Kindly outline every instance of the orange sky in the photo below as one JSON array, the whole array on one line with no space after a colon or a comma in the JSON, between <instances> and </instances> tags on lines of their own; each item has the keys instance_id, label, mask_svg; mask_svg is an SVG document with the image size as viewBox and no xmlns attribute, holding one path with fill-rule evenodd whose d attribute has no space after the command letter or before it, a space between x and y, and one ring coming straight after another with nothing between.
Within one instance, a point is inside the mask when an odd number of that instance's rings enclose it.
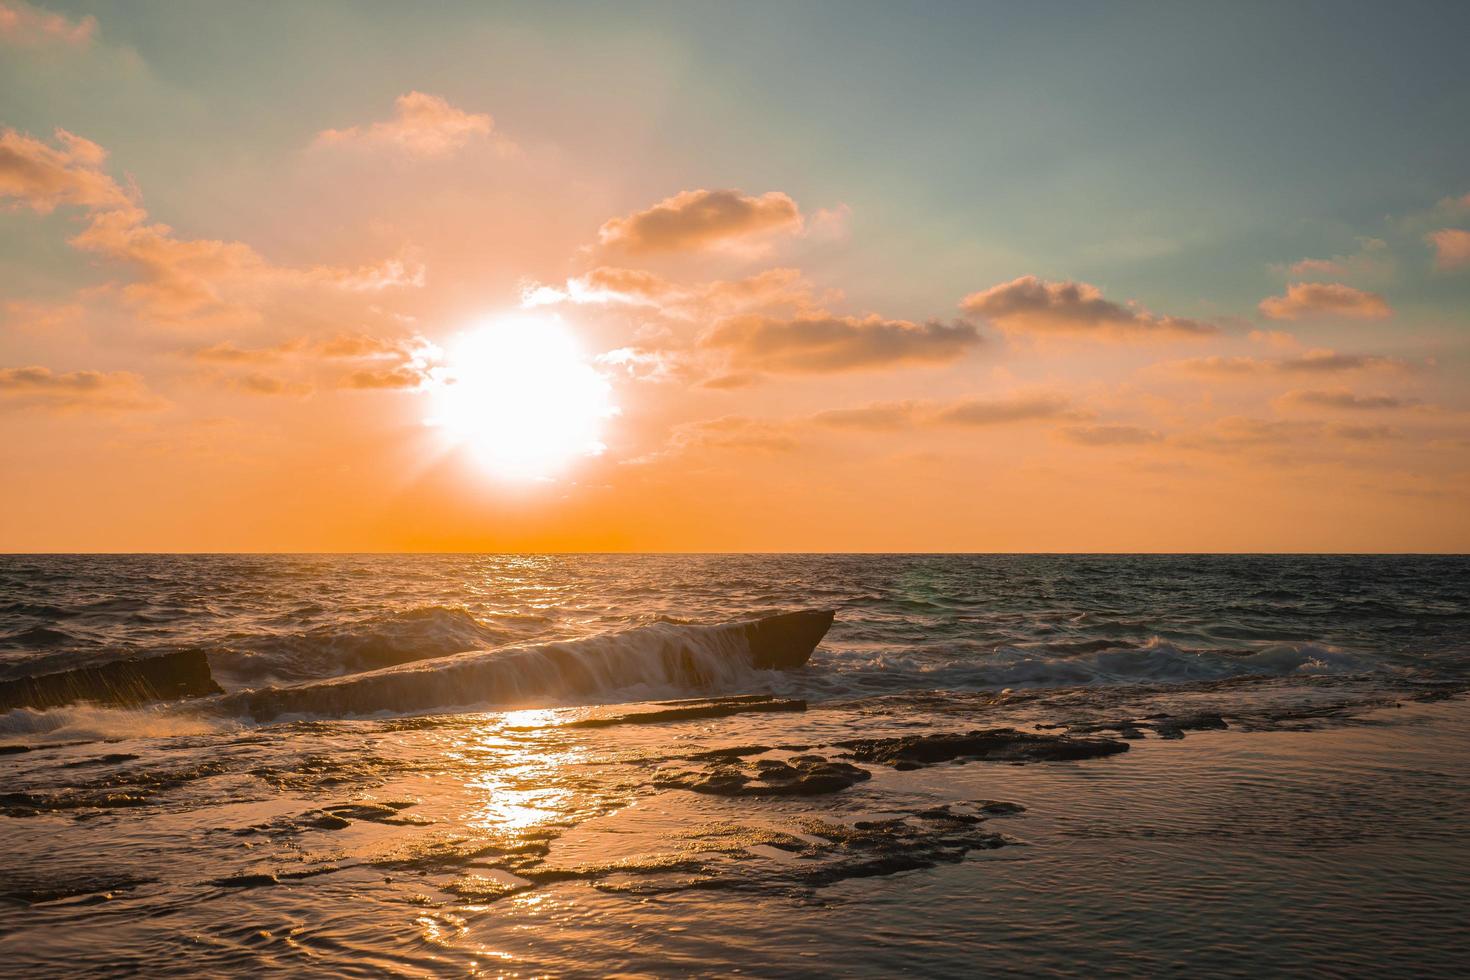
<instances>
[{"instance_id":1,"label":"orange sky","mask_svg":"<svg viewBox=\"0 0 1470 980\"><path fill-rule=\"evenodd\" d=\"M0 551L346 550L1463 551L1470 547L1470 386L1466 386L1466 281L1470 279L1470 183L1401 190L1402 207L1352 224L1335 202L1263 207L1248 229L1178 211L1141 230L1078 208L1069 223L1004 209L1007 189L1038 178L997 173L985 192L898 210L927 172L922 154L879 180L775 122L749 154L701 154L682 145L675 104L633 105L589 147L574 92L450 78L407 54L375 91L276 101L252 143L248 118L213 137L208 102L242 97L196 84L101 7L48 10L0 0L0 112ZM575 353L502 340L506 325L565 339ZM528 443L551 450L521 473L506 455ZM69 84L112 93L81 109ZM1255 215L1252 191L1222 189ZM1039 247L1042 223L1069 243ZM1075 180L1113 181L1104 165ZM1281 163L1282 183L1308 179Z\"/></svg>"}]
</instances>

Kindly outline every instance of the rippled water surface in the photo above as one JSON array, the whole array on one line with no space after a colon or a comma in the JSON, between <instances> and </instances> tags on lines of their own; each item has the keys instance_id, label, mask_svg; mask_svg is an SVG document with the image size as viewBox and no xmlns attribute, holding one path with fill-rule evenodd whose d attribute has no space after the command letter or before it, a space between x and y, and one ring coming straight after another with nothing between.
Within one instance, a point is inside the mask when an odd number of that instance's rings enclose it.
<instances>
[{"instance_id":1,"label":"rippled water surface","mask_svg":"<svg viewBox=\"0 0 1470 980\"><path fill-rule=\"evenodd\" d=\"M84 704L0 713L0 972L394 974L818 973L963 975L987 972L1151 976L1162 972L1458 975L1470 951L1462 910L1470 905L1470 711L1470 561L1462 557L1111 556L19 556L0 559L0 680L186 648L203 648L222 696L128 708ZM804 668L764 671L704 626L810 607L837 610L833 627Z\"/></svg>"}]
</instances>

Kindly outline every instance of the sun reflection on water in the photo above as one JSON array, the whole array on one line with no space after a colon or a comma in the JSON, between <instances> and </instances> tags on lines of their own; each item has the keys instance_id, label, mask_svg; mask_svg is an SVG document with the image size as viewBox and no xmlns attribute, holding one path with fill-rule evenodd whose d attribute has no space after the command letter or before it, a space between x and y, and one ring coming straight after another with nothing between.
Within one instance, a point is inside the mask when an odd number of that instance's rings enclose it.
<instances>
[{"instance_id":1,"label":"sun reflection on water","mask_svg":"<svg viewBox=\"0 0 1470 980\"><path fill-rule=\"evenodd\" d=\"M477 726L446 753L464 764L467 777L462 785L471 795L464 816L465 827L494 832L521 832L541 825L570 819L579 804L575 788L567 786L566 773L586 760L586 748L568 745L549 745L559 713L555 710L529 709L503 713L484 726Z\"/></svg>"}]
</instances>

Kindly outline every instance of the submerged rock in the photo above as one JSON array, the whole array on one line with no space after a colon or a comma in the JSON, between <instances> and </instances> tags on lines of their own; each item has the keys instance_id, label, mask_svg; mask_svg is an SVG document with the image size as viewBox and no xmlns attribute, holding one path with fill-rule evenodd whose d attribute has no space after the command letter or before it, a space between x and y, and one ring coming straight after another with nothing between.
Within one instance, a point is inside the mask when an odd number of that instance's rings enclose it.
<instances>
[{"instance_id":1,"label":"submerged rock","mask_svg":"<svg viewBox=\"0 0 1470 980\"><path fill-rule=\"evenodd\" d=\"M245 874L214 879L209 883L218 887L233 888L250 888L279 885L280 881L274 874Z\"/></svg>"},{"instance_id":2,"label":"submerged rock","mask_svg":"<svg viewBox=\"0 0 1470 980\"><path fill-rule=\"evenodd\" d=\"M1090 722L1077 724L1042 726L1056 728L1066 727L1070 733L1083 733L1112 732L1125 739L1135 740L1145 738L1145 731L1152 731L1157 737L1172 740L1183 739L1186 731L1215 730L1227 730L1230 726L1220 714L1205 712L1198 712L1193 714L1177 716L1165 714L1153 715L1146 719L1131 718L1126 720Z\"/></svg>"},{"instance_id":3,"label":"submerged rock","mask_svg":"<svg viewBox=\"0 0 1470 980\"><path fill-rule=\"evenodd\" d=\"M1130 748L1126 742L1107 738L1038 734L1005 727L964 733L942 733L852 740L835 743L837 747L847 750L846 755L859 761L887 764L899 769L913 769L940 762L969 759L1018 762L1065 761L1088 759L1124 752Z\"/></svg>"},{"instance_id":4,"label":"submerged rock","mask_svg":"<svg viewBox=\"0 0 1470 980\"><path fill-rule=\"evenodd\" d=\"M1229 728L1228 724L1219 714L1197 713L1184 716L1164 716L1154 721L1151 726L1160 737L1166 739L1183 739L1185 731L1212 730L1225 730Z\"/></svg>"},{"instance_id":5,"label":"submerged rock","mask_svg":"<svg viewBox=\"0 0 1470 980\"><path fill-rule=\"evenodd\" d=\"M0 868L0 902L11 901L33 904L89 896L109 898L116 892L132 890L138 886L155 882L155 878L119 872L101 871L90 874L83 872L68 872L52 873L38 869Z\"/></svg>"}]
</instances>

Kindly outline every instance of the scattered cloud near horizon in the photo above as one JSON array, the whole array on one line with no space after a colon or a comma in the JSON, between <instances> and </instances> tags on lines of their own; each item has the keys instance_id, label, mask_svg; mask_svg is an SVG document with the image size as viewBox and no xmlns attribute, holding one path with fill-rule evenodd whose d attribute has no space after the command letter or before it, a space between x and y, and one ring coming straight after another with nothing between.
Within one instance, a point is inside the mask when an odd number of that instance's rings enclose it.
<instances>
[{"instance_id":1,"label":"scattered cloud near horizon","mask_svg":"<svg viewBox=\"0 0 1470 980\"><path fill-rule=\"evenodd\" d=\"M1470 266L1470 231L1445 228L1428 234L1427 239L1436 249L1435 268L1441 271L1454 270Z\"/></svg>"},{"instance_id":2,"label":"scattered cloud near horizon","mask_svg":"<svg viewBox=\"0 0 1470 980\"><path fill-rule=\"evenodd\" d=\"M92 210L134 208L132 198L103 170L108 153L98 144L60 128L53 131L54 146L10 128L0 129L0 198L8 198L38 213L47 214L62 205L73 205Z\"/></svg>"},{"instance_id":3,"label":"scattered cloud near horizon","mask_svg":"<svg viewBox=\"0 0 1470 980\"><path fill-rule=\"evenodd\" d=\"M1218 326L1189 318L1155 315L1145 310L1106 299L1098 288L1088 283L1071 281L1051 282L1032 276L1023 277L965 296L960 307L968 314L983 317L1009 333L1056 334L1124 341L1151 339L1198 338L1218 333Z\"/></svg>"},{"instance_id":4,"label":"scattered cloud near horizon","mask_svg":"<svg viewBox=\"0 0 1470 980\"><path fill-rule=\"evenodd\" d=\"M19 0L0 0L0 42L14 46L36 48L54 45L83 48L91 43L97 32L98 22L94 16L88 15L74 21L63 15L38 8Z\"/></svg>"},{"instance_id":5,"label":"scattered cloud near horizon","mask_svg":"<svg viewBox=\"0 0 1470 980\"><path fill-rule=\"evenodd\" d=\"M474 140L488 137L495 126L489 114L467 112L453 106L443 97L418 91L411 91L396 98L393 117L365 125L356 125L341 129L324 129L317 134L313 145L320 147L341 146L367 148L384 148L417 157L442 157L461 149Z\"/></svg>"},{"instance_id":6,"label":"scattered cloud near horizon","mask_svg":"<svg viewBox=\"0 0 1470 980\"><path fill-rule=\"evenodd\" d=\"M825 410L810 417L810 421L827 427L875 431L896 430L916 426L984 427L1043 421L1078 421L1091 418L1094 413L1074 405L1070 399L1060 393L1044 392L1024 392L988 397L975 396L942 402L924 401L907 401L870 404L854 408Z\"/></svg>"},{"instance_id":7,"label":"scattered cloud near horizon","mask_svg":"<svg viewBox=\"0 0 1470 980\"><path fill-rule=\"evenodd\" d=\"M1313 349L1298 355L1275 358L1264 358L1214 355L1166 363L1159 366L1166 370L1188 374L1223 378L1256 376L1266 374L1328 374L1377 369L1402 370L1409 366L1400 359L1377 355L1339 353L1328 349Z\"/></svg>"},{"instance_id":8,"label":"scattered cloud near horizon","mask_svg":"<svg viewBox=\"0 0 1470 980\"><path fill-rule=\"evenodd\" d=\"M107 257L132 271L134 279L121 286L120 295L143 314L164 321L183 321L203 315L256 319L263 292L319 287L354 292L422 284L422 270L398 258L359 268L321 266L301 268L274 265L244 242L179 238L168 224L150 221L150 215L104 169L108 153L97 144L64 130L56 130L54 146L12 129L0 130L0 196L44 214L64 204L79 207L88 215L88 225L69 240L75 248Z\"/></svg>"},{"instance_id":9,"label":"scattered cloud near horizon","mask_svg":"<svg viewBox=\"0 0 1470 980\"><path fill-rule=\"evenodd\" d=\"M746 244L778 234L795 234L803 229L803 217L795 201L785 193L774 190L755 197L733 189L707 190L685 190L645 210L610 219L599 229L598 240L602 246L635 254L701 250Z\"/></svg>"},{"instance_id":10,"label":"scattered cloud near horizon","mask_svg":"<svg viewBox=\"0 0 1470 980\"><path fill-rule=\"evenodd\" d=\"M1343 388L1326 390L1292 390L1281 395L1274 403L1279 406L1337 410L1364 411L1399 409L1415 405L1418 401L1385 394L1358 394Z\"/></svg>"},{"instance_id":11,"label":"scattered cloud near horizon","mask_svg":"<svg viewBox=\"0 0 1470 980\"><path fill-rule=\"evenodd\" d=\"M726 352L734 368L789 373L820 373L878 369L903 365L937 364L954 361L982 342L978 330L969 323L912 322L886 319L875 314L866 317L812 314L786 318L758 315L735 316L719 322L700 339L701 346Z\"/></svg>"},{"instance_id":12,"label":"scattered cloud near horizon","mask_svg":"<svg viewBox=\"0 0 1470 980\"><path fill-rule=\"evenodd\" d=\"M1275 320L1297 320L1335 316L1358 319L1382 319L1391 316L1393 312L1382 295L1338 283L1297 282L1289 284L1284 295L1269 297L1261 301L1258 308L1267 318Z\"/></svg>"},{"instance_id":13,"label":"scattered cloud near horizon","mask_svg":"<svg viewBox=\"0 0 1470 980\"><path fill-rule=\"evenodd\" d=\"M31 408L62 412L117 412L157 410L168 407L168 402L152 393L139 375L129 372L107 372L88 370L57 373L43 366L0 368L0 408Z\"/></svg>"}]
</instances>

